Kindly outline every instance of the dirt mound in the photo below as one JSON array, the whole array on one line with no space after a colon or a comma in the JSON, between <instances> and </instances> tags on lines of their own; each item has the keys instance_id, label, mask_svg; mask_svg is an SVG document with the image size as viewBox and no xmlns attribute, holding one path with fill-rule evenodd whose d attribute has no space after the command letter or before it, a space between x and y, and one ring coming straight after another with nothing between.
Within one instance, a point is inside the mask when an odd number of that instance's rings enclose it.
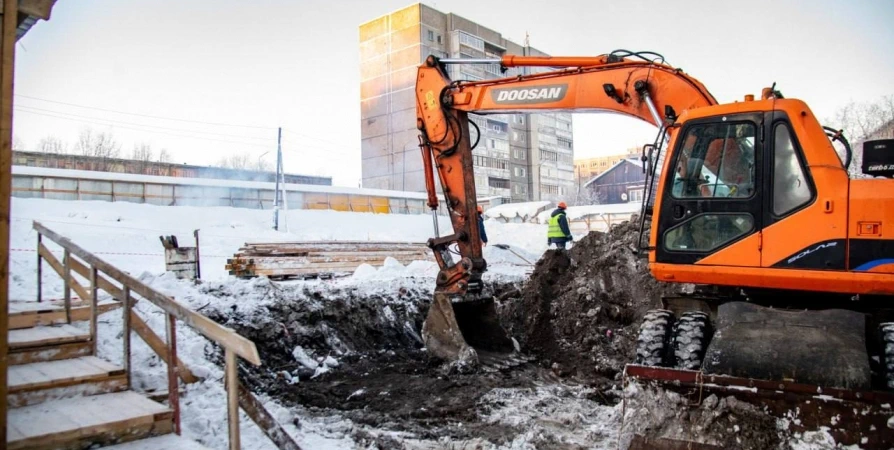
<instances>
[{"instance_id":1,"label":"dirt mound","mask_svg":"<svg viewBox=\"0 0 894 450\"><path fill-rule=\"evenodd\" d=\"M635 344L640 320L647 310L658 307L661 296L681 290L681 286L658 282L649 273L647 259L634 253L638 236L637 219L613 227L609 233L591 232L567 251L550 250L540 259L521 297L503 303L501 313L504 324L527 352L535 354L561 375L568 375L596 385L610 385L626 364L635 357Z\"/></svg>"}]
</instances>

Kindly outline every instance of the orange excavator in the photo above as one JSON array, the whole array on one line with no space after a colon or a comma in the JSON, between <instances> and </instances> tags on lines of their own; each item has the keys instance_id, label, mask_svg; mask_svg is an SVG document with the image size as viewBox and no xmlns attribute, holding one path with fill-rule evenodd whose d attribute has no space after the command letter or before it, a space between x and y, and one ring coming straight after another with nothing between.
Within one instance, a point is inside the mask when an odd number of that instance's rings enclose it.
<instances>
[{"instance_id":1,"label":"orange excavator","mask_svg":"<svg viewBox=\"0 0 894 450\"><path fill-rule=\"evenodd\" d=\"M433 356L466 365L515 352L514 342L498 324L493 297L484 291L481 278L486 266L478 234L472 148L469 113L483 114L598 111L619 113L651 123L659 129L654 143L643 147L646 188L640 220L651 273L658 281L696 284L695 293L662 299L663 307L645 314L638 339L636 361L625 368L625 376L666 383L677 388L710 389L760 399L784 414L792 396L814 397L810 410L861 416L852 422L839 418L831 433L846 443L870 428L887 430L887 416L879 405L894 404L894 314L894 178L894 140L864 142L863 172L872 177L856 179L847 175L853 151L841 131L822 126L804 101L786 98L774 87L764 89L759 100L747 94L742 101L720 105L700 81L666 63L658 53L620 51L594 57L543 57L507 56L497 59L439 59L431 55L418 69L416 85L417 119L430 209L438 209L437 179L453 226L453 234L436 236L428 242L440 267L433 302L423 328L424 343ZM483 81L450 80L446 66L452 64L495 64L503 68L533 67L542 72ZM870 447L894 440L889 432L860 443ZM845 148L846 156L840 158L834 142ZM861 409L849 407L859 401Z\"/></svg>"}]
</instances>

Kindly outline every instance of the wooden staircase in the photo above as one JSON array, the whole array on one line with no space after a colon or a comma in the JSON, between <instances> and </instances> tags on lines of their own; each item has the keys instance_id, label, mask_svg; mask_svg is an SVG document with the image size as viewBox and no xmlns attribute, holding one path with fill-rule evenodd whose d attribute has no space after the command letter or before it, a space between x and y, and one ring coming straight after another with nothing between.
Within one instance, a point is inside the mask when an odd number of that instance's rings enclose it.
<instances>
[{"instance_id":1,"label":"wooden staircase","mask_svg":"<svg viewBox=\"0 0 894 450\"><path fill-rule=\"evenodd\" d=\"M126 370L96 356L90 333L83 327L65 323L65 310L60 306L34 302L11 302L9 342L7 444L7 449L82 449L109 446L124 449L200 449L205 447L174 434L174 411L129 389L129 376ZM90 308L71 308L71 318L88 318L82 309ZM109 310L119 306L109 302L104 305Z\"/></svg>"}]
</instances>

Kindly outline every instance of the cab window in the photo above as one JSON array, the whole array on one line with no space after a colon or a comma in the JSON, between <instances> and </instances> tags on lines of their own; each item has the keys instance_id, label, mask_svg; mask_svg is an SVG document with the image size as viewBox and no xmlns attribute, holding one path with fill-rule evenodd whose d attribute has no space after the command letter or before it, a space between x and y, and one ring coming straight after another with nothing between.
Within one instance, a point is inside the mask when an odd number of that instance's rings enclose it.
<instances>
[{"instance_id":1,"label":"cab window","mask_svg":"<svg viewBox=\"0 0 894 450\"><path fill-rule=\"evenodd\" d=\"M754 150L755 126L751 123L716 123L696 125L687 130L676 166L672 194L676 198L749 198L755 193L755 159Z\"/></svg>"},{"instance_id":2,"label":"cab window","mask_svg":"<svg viewBox=\"0 0 894 450\"><path fill-rule=\"evenodd\" d=\"M783 124L779 124L775 127L774 136L774 160L773 183L773 213L778 216L784 215L808 203L813 197L810 185L803 168L798 158L789 128Z\"/></svg>"}]
</instances>

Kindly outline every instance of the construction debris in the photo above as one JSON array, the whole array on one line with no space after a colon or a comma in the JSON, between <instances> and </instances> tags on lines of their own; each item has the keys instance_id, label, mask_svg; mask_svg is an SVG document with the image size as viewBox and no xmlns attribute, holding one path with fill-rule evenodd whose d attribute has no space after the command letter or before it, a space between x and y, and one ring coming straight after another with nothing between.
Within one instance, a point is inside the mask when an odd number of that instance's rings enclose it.
<instances>
[{"instance_id":1,"label":"construction debris","mask_svg":"<svg viewBox=\"0 0 894 450\"><path fill-rule=\"evenodd\" d=\"M158 236L165 250L165 257L166 271L175 273L176 278L194 280L199 278L198 238L198 237L198 229L195 233L196 239L196 247L180 247L176 236Z\"/></svg>"},{"instance_id":2,"label":"construction debris","mask_svg":"<svg viewBox=\"0 0 894 450\"><path fill-rule=\"evenodd\" d=\"M246 243L232 259L228 259L226 267L230 274L242 278L250 278L261 276L277 279L296 277L311 277L334 276L351 273L364 263L373 266L383 266L386 259L390 257L405 265L415 261L433 261L433 256L429 248L423 243L400 243L357 241L342 241L340 242L289 242L267 243Z\"/></svg>"}]
</instances>

